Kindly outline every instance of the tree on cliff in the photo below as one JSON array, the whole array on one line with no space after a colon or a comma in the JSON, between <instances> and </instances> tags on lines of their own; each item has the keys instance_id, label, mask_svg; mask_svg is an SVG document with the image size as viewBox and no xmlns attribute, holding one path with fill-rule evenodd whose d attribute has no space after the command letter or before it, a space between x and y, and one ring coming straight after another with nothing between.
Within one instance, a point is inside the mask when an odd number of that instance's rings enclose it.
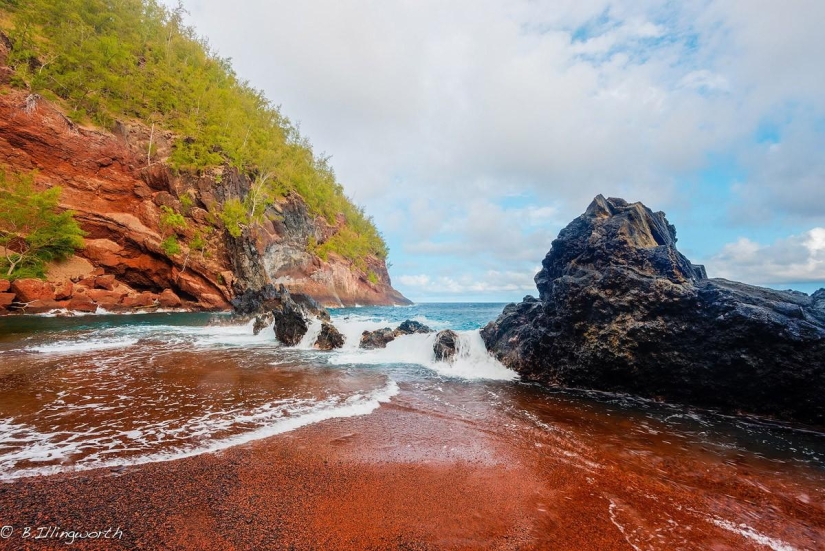
<instances>
[{"instance_id":1,"label":"tree on cliff","mask_svg":"<svg viewBox=\"0 0 825 551\"><path fill-rule=\"evenodd\" d=\"M35 191L33 185L34 175L18 174L8 174L0 167L0 249L3 254L0 260L0 277L7 279L22 277L44 277L45 262L64 259L70 256L78 249L83 247L83 232L74 218L74 212L58 209L61 188L53 187L40 192Z\"/></svg>"},{"instance_id":2,"label":"tree on cliff","mask_svg":"<svg viewBox=\"0 0 825 551\"><path fill-rule=\"evenodd\" d=\"M387 258L387 245L371 219L347 197L326 157L315 153L308 139L271 101L236 74L229 59L220 57L204 38L183 23L184 7L167 8L158 0L0 0L0 29L12 43L7 62L10 69L9 84L26 91L33 100L39 97L59 103L71 121L111 128L117 120L144 120L151 137L162 129L177 135L167 159L158 159L149 145L146 163L166 162L178 171L198 171L227 165L255 180L250 190L232 194L219 215L233 236L241 235L243 228L262 222L269 204L294 192L301 196L313 214L342 230L323 244L325 253L335 253L364 267L368 256Z\"/></svg>"}]
</instances>

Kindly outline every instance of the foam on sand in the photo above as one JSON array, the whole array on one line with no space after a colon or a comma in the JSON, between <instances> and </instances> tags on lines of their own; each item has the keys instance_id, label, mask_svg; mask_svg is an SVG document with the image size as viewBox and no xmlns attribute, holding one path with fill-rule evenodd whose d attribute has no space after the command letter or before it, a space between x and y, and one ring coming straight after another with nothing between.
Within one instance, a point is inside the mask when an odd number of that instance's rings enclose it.
<instances>
[{"instance_id":1,"label":"foam on sand","mask_svg":"<svg viewBox=\"0 0 825 551\"><path fill-rule=\"evenodd\" d=\"M32 476L55 474L62 472L137 465L149 463L169 461L218 451L298 429L305 426L331 419L368 415L399 393L399 387L395 381L389 380L385 386L370 392L355 394L346 398L334 396L312 404L304 402L285 407L264 407L250 413L241 413L231 418L215 416L206 416L198 432L190 432L189 436L201 436L206 439L213 433L240 423L257 423L261 425L256 429L209 441L202 446L184 447L131 457L104 459L109 453L100 445L100 451L85 458L82 462L70 464L71 457L83 446L98 445L93 441L85 441L82 437L65 440L57 440L58 433L41 433L32 428L15 422L11 419L0 420L0 433L8 436L0 447L0 480L10 480ZM121 433L122 440L132 441L138 447L154 435L154 431L131 430ZM66 463L37 467L15 467L20 463L54 462L62 460Z\"/></svg>"}]
</instances>

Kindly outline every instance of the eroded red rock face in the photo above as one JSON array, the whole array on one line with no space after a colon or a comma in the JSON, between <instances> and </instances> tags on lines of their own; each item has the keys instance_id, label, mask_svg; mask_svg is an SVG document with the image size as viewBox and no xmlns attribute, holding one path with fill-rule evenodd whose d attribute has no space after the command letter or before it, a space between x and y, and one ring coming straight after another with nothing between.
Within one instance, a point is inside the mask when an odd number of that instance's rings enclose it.
<instances>
[{"instance_id":1,"label":"eroded red rock face","mask_svg":"<svg viewBox=\"0 0 825 551\"><path fill-rule=\"evenodd\" d=\"M9 286L9 293L0 293L0 312L19 312L29 314L45 313L54 310L67 310L75 312L117 311L139 309L180 308L184 306L183 301L170 289L165 289L161 294L137 290L115 279L114 275L109 275L84 277L76 282L65 280L54 283L35 279L18 279ZM215 305L219 304L220 296L206 294L204 301L211 301Z\"/></svg>"},{"instance_id":2,"label":"eroded red rock face","mask_svg":"<svg viewBox=\"0 0 825 551\"><path fill-rule=\"evenodd\" d=\"M145 167L146 161L137 154L141 143L141 128L119 125L117 134L82 128L71 123L51 104L41 99L32 113L23 109L26 93L10 91L0 97L0 164L21 172L37 171L36 183L39 187L62 186L61 206L76 211L78 221L88 234L87 247L78 254L89 260L93 266L102 269L93 286L115 294L98 297L100 305L123 306L123 296L113 291L116 281L136 290L159 294L168 289L186 298L185 306L198 309L227 309L231 291L227 286L217 282L217 274L226 269L226 264L220 253L212 260L206 258L186 259L185 238L183 254L168 258L159 245L165 236L159 229L160 210L154 199L160 192L169 195L169 177L164 166ZM26 288L15 292L21 302L55 299L54 288L49 292L29 281ZM60 287L58 298L66 300L73 296L73 290ZM202 228L196 221L190 221L190 233ZM76 300L74 304L89 308L87 300ZM142 307L148 299L141 299L138 303ZM165 192L157 189L165 185Z\"/></svg>"},{"instance_id":3,"label":"eroded red rock face","mask_svg":"<svg viewBox=\"0 0 825 551\"><path fill-rule=\"evenodd\" d=\"M409 302L391 287L384 261L372 260L367 274L353 269L351 263L332 254L327 262L307 251L307 238L312 235L321 242L337 230L335 225L308 214L302 199L294 194L275 207L274 219L282 212L284 221L266 222L245 247L229 248L229 237L209 210L220 205L229 189L243 189L244 177L229 169L217 169L214 173L173 175L160 160L168 156L174 136L156 130L153 143L157 150L150 165L146 154L150 131L139 124L117 123L112 133L81 127L70 122L52 103L39 99L33 112L25 109L27 93L4 87L0 100L0 165L19 172L36 171L37 187L61 186L61 206L76 212L76 218L87 233L86 246L78 255L90 262L92 282L72 276L73 282L113 292L117 282L134 290L159 296L169 289L180 301L179 308L219 310L230 308L234 281L253 288L270 280L285 283L290 289L311 295L324 305L393 304ZM169 257L160 245L168 235L160 227L161 208L165 206L187 214L187 228L177 234L183 252ZM88 301L77 299L73 290L61 287L56 296L46 295L38 299L68 301L88 310ZM207 238L209 255L188 249L196 235ZM123 297L100 295L101 305L124 307ZM256 255L255 261L237 260L238 255ZM187 195L193 206L184 208L180 198ZM146 299L125 301L143 308ZM167 295L165 304L178 304Z\"/></svg>"},{"instance_id":4,"label":"eroded red rock face","mask_svg":"<svg viewBox=\"0 0 825 551\"><path fill-rule=\"evenodd\" d=\"M46 300L51 301L55 299L54 287L51 283L35 279L23 279L14 281L10 287L11 291L16 295L21 302L31 302L37 300Z\"/></svg>"}]
</instances>

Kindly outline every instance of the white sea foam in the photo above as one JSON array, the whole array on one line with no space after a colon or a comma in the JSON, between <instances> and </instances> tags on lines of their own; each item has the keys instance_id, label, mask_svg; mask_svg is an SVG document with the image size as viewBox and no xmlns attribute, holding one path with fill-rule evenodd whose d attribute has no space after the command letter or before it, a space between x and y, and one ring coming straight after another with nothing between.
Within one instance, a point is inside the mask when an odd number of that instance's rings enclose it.
<instances>
[{"instance_id":1,"label":"white sea foam","mask_svg":"<svg viewBox=\"0 0 825 551\"><path fill-rule=\"evenodd\" d=\"M314 346L322 328L322 322L317 318L311 319L306 333L295 348L303 350L309 350L314 349Z\"/></svg>"},{"instance_id":2,"label":"white sea foam","mask_svg":"<svg viewBox=\"0 0 825 551\"><path fill-rule=\"evenodd\" d=\"M330 357L329 362L335 365L354 364L380 365L385 364L416 364L431 369L444 376L471 379L513 380L519 376L513 371L508 369L489 354L481 338L479 330L457 332L459 336L456 355L453 361L435 361L433 347L436 337L435 333L406 335L397 338L389 343L385 349L366 350L360 349L350 342L346 349ZM342 324L343 331L347 331L347 324Z\"/></svg>"},{"instance_id":3,"label":"white sea foam","mask_svg":"<svg viewBox=\"0 0 825 551\"><path fill-rule=\"evenodd\" d=\"M83 312L73 311L66 309L54 309L46 312L35 314L29 314L34 316L43 317L77 317L90 316L97 315L97 311L95 312Z\"/></svg>"},{"instance_id":4,"label":"white sea foam","mask_svg":"<svg viewBox=\"0 0 825 551\"><path fill-rule=\"evenodd\" d=\"M29 352L34 352L46 354L70 354L85 353L98 350L125 348L133 345L138 342L138 338L128 337L109 337L107 338L57 341L53 343L37 345L26 347L22 350Z\"/></svg>"},{"instance_id":5,"label":"white sea foam","mask_svg":"<svg viewBox=\"0 0 825 551\"><path fill-rule=\"evenodd\" d=\"M781 540L767 536L761 533L744 523L737 524L717 517L717 518L708 519L714 524L728 531L738 534L759 544L768 547L774 551L797 551L796 548Z\"/></svg>"},{"instance_id":6,"label":"white sea foam","mask_svg":"<svg viewBox=\"0 0 825 551\"><path fill-rule=\"evenodd\" d=\"M12 467L19 461L41 462L62 461L68 459L78 451L78 443L69 441L57 442L53 441L59 433L43 433L23 424L16 423L11 419L0 419L0 433L3 437L0 447L0 480L8 468ZM23 447L9 451L9 448L15 448L24 443Z\"/></svg>"},{"instance_id":7,"label":"white sea foam","mask_svg":"<svg viewBox=\"0 0 825 551\"><path fill-rule=\"evenodd\" d=\"M195 346L209 347L222 346L235 346L278 345L271 325L260 331L258 335L254 335L253 328L254 320L245 324L239 325L225 324L204 326L200 327L175 326L163 327L169 332L191 337Z\"/></svg>"},{"instance_id":8,"label":"white sea foam","mask_svg":"<svg viewBox=\"0 0 825 551\"><path fill-rule=\"evenodd\" d=\"M334 318L332 321L338 331L344 336L345 340L342 350L355 350L359 347L361 336L364 331L374 331L383 328L392 326L392 323L386 320L352 315L344 318Z\"/></svg>"},{"instance_id":9,"label":"white sea foam","mask_svg":"<svg viewBox=\"0 0 825 551\"><path fill-rule=\"evenodd\" d=\"M363 316L359 314L349 314L344 316L339 315L333 316L332 321L336 328L345 338L344 350L355 350L359 348L361 336L364 331L373 331L384 328L396 329L400 324L400 321L393 321L382 317L370 316ZM443 329L448 327L448 323L441 321L433 320L421 315L410 318L413 320L423 324L435 330Z\"/></svg>"},{"instance_id":10,"label":"white sea foam","mask_svg":"<svg viewBox=\"0 0 825 551\"><path fill-rule=\"evenodd\" d=\"M368 415L399 393L399 386L391 379L385 386L371 392L343 398L334 396L319 402L300 401L288 407L276 407L276 403L263 406L250 413L230 417L217 412L206 414L199 420L192 420L184 430L187 437L209 439L211 435L244 423L259 423L257 428L227 437L212 440L200 446L181 447L133 457L101 459L111 453L138 450L149 444L149 436L156 437L164 432L181 433L181 428L165 427L163 423L150 429L124 431L117 436L123 440L109 443L106 450L101 443L81 436L93 436L94 432L58 441L59 433L42 433L31 427L15 423L11 419L0 420L0 434L5 435L0 449L0 480L11 480L19 478L63 472L116 467L168 461L208 453L212 453L272 436L331 419ZM44 462L67 461L84 447L98 447L99 451L74 464L55 464L38 467L15 468L19 462ZM116 445L127 439L136 444L128 449ZM16 443L25 443L14 451L3 451Z\"/></svg>"},{"instance_id":11,"label":"white sea foam","mask_svg":"<svg viewBox=\"0 0 825 551\"><path fill-rule=\"evenodd\" d=\"M101 330L91 334L82 334L70 339L62 339L45 343L32 344L16 351L46 354L78 354L110 349L127 348L139 343L144 339L157 339L167 345L179 346L187 344L194 347L234 347L279 346L271 325L254 336L253 329L254 320L244 324L237 325L229 324L220 324L201 326L151 325L127 325Z\"/></svg>"}]
</instances>

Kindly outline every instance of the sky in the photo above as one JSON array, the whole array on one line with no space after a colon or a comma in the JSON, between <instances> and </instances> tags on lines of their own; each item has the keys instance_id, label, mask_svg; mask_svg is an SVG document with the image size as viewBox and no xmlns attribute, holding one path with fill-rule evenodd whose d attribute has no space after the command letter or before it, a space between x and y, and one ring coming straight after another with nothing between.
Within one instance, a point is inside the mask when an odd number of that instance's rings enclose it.
<instances>
[{"instance_id":1,"label":"sky","mask_svg":"<svg viewBox=\"0 0 825 551\"><path fill-rule=\"evenodd\" d=\"M583 212L596 194L619 197L665 211L678 232L680 250L695 263L704 263L710 276L809 292L825 286L825 38L823 0L673 1L631 0L302 0L184 0L186 18L222 57L230 57L237 73L268 95L330 161L347 194L373 216L389 245L393 285L413 301L515 301L536 292L533 278L558 231Z\"/></svg>"}]
</instances>

